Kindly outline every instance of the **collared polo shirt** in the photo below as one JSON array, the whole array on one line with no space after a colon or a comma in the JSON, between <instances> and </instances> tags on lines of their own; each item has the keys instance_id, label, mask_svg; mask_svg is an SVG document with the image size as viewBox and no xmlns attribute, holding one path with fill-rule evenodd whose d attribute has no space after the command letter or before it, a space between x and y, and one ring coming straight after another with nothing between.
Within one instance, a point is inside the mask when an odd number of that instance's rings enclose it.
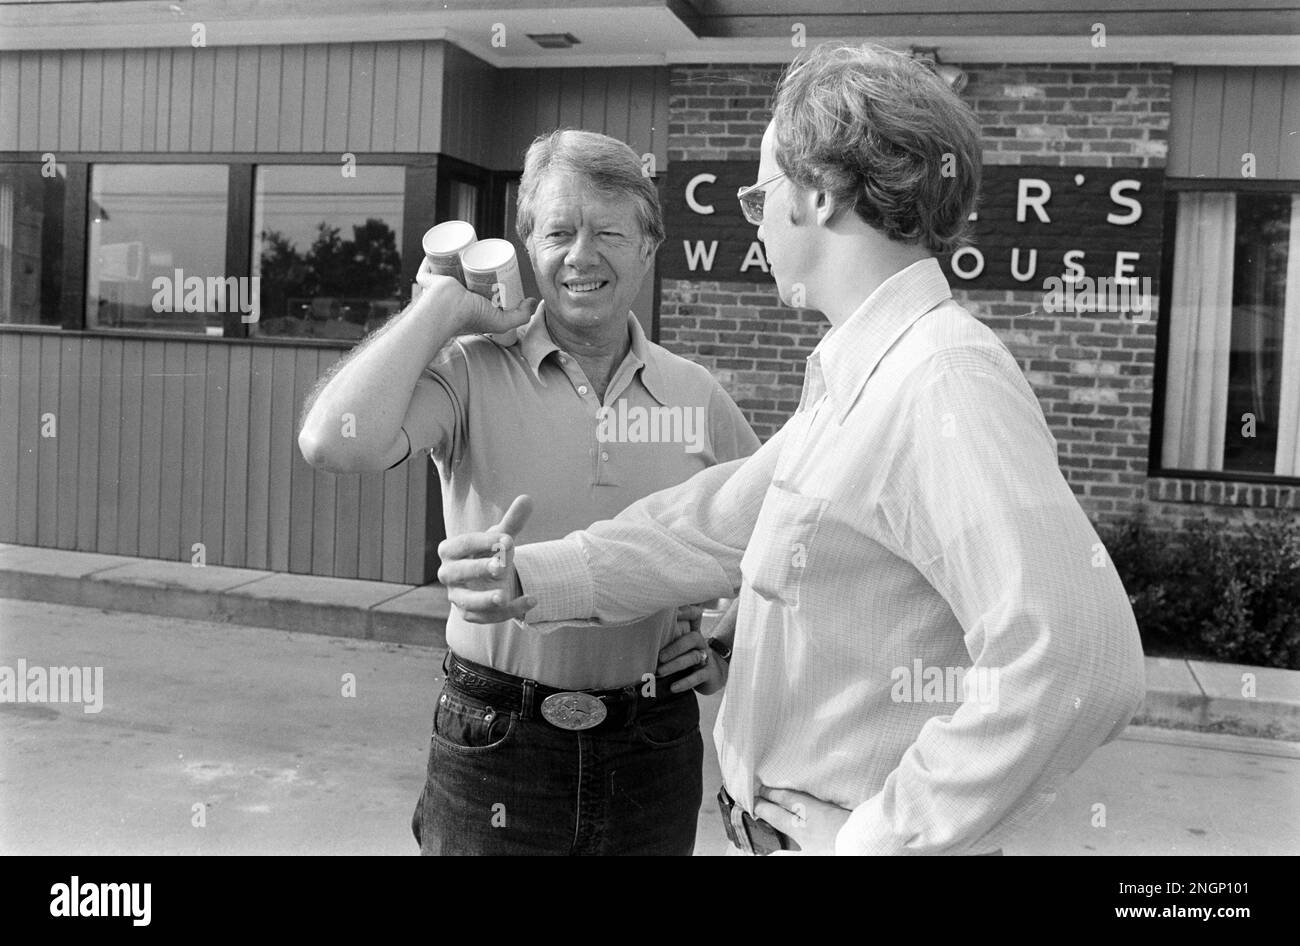
<instances>
[{"instance_id":1,"label":"collared polo shirt","mask_svg":"<svg viewBox=\"0 0 1300 946\"><path fill-rule=\"evenodd\" d=\"M685 480L704 468L753 453L760 444L737 406L707 370L647 340L636 318L628 313L629 351L615 372L601 402L576 359L559 348L546 327L544 302L513 344L504 348L485 336L461 336L447 347L421 377L438 406L414 449L429 449L440 471L446 535L483 530L498 522L517 494L531 495L535 508L518 539L522 543L557 538L614 515L634 501ZM564 628L542 637L513 621L490 625L469 624L454 606L446 628L449 647L461 657L552 686L574 689L609 688L636 683L656 668L658 650L675 635L674 609L667 609L612 629Z\"/></svg>"}]
</instances>

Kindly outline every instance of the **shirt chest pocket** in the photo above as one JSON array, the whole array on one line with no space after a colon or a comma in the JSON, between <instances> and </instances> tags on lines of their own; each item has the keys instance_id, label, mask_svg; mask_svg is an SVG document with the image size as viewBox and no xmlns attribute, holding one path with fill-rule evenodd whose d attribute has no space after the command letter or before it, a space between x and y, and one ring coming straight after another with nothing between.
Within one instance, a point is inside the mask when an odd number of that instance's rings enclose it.
<instances>
[{"instance_id":1,"label":"shirt chest pocket","mask_svg":"<svg viewBox=\"0 0 1300 946\"><path fill-rule=\"evenodd\" d=\"M778 601L791 608L798 608L803 575L814 562L814 541L827 504L826 500L801 495L773 482L768 489L749 544L741 562L742 574L756 593L764 599Z\"/></svg>"}]
</instances>

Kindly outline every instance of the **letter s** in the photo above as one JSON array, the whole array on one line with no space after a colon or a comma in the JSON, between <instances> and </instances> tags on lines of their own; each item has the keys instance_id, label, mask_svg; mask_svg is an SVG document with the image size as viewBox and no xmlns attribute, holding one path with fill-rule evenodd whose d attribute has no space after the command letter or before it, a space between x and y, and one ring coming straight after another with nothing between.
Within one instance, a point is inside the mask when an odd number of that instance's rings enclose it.
<instances>
[{"instance_id":1,"label":"letter s","mask_svg":"<svg viewBox=\"0 0 1300 946\"><path fill-rule=\"evenodd\" d=\"M1109 213L1106 218L1107 222L1113 225L1130 225L1135 223L1142 217L1143 209L1139 201L1131 197L1124 196L1123 192L1129 190L1138 192L1141 188L1141 182L1131 179L1124 179L1115 182L1110 189L1110 196L1112 201L1120 206L1129 208L1129 212L1125 214Z\"/></svg>"}]
</instances>

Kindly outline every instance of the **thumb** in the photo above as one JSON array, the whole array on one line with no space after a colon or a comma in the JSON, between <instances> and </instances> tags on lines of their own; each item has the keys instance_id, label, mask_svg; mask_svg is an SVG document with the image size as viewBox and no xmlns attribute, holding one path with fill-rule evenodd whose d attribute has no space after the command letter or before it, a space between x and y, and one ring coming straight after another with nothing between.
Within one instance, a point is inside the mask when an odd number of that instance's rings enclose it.
<instances>
[{"instance_id":1,"label":"thumb","mask_svg":"<svg viewBox=\"0 0 1300 946\"><path fill-rule=\"evenodd\" d=\"M516 305L504 311L501 319L511 327L519 327L529 323L540 301L533 298L525 298Z\"/></svg>"},{"instance_id":2,"label":"thumb","mask_svg":"<svg viewBox=\"0 0 1300 946\"><path fill-rule=\"evenodd\" d=\"M522 529L533 511L533 504L531 498L526 495L519 495L515 499L499 523L490 528L488 532L504 533L515 537Z\"/></svg>"},{"instance_id":3,"label":"thumb","mask_svg":"<svg viewBox=\"0 0 1300 946\"><path fill-rule=\"evenodd\" d=\"M475 294L479 301L476 303L478 324L482 327L478 330L493 333L506 333L512 329L521 327L530 321L537 301L527 298L511 308L501 308L493 304L491 299Z\"/></svg>"}]
</instances>

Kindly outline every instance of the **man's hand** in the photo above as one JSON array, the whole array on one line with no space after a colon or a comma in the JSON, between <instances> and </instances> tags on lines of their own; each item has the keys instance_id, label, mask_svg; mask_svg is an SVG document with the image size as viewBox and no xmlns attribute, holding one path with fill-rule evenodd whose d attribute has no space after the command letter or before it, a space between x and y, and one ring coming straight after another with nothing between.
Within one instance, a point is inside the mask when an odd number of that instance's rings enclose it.
<instances>
[{"instance_id":1,"label":"man's hand","mask_svg":"<svg viewBox=\"0 0 1300 946\"><path fill-rule=\"evenodd\" d=\"M700 624L704 610L703 604L690 604L678 606L675 619L678 637L693 632L700 631Z\"/></svg>"},{"instance_id":2,"label":"man's hand","mask_svg":"<svg viewBox=\"0 0 1300 946\"><path fill-rule=\"evenodd\" d=\"M433 273L426 256L422 261L415 280L423 289L416 304L430 306L438 313L438 317L450 319L456 326L458 334L500 334L528 323L535 311L538 304L537 299L525 298L510 310L493 307L491 300L471 292L453 278Z\"/></svg>"},{"instance_id":3,"label":"man's hand","mask_svg":"<svg viewBox=\"0 0 1300 946\"><path fill-rule=\"evenodd\" d=\"M447 588L449 601L461 608L467 621L485 624L523 618L527 611L536 605L536 599L524 596L513 561L515 537L523 527L532 511L532 501L527 495L517 496L499 523L484 532L463 534L443 541L437 549L441 562L436 578Z\"/></svg>"},{"instance_id":4,"label":"man's hand","mask_svg":"<svg viewBox=\"0 0 1300 946\"><path fill-rule=\"evenodd\" d=\"M725 686L729 669L727 662L709 647L706 638L698 631L703 609L698 605L684 605L678 608L677 619L679 632L685 626L684 633L665 645L659 653L656 676L665 677L691 667L697 667L694 672L672 683L669 688L674 694L693 688L705 695L713 694ZM734 627L737 609L733 606L725 613L714 631L715 636Z\"/></svg>"},{"instance_id":5,"label":"man's hand","mask_svg":"<svg viewBox=\"0 0 1300 946\"><path fill-rule=\"evenodd\" d=\"M852 812L801 792L785 789L765 789L755 804L755 816L767 822L778 830L792 837L800 845L800 850L775 852L781 854L834 855L836 836Z\"/></svg>"}]
</instances>

